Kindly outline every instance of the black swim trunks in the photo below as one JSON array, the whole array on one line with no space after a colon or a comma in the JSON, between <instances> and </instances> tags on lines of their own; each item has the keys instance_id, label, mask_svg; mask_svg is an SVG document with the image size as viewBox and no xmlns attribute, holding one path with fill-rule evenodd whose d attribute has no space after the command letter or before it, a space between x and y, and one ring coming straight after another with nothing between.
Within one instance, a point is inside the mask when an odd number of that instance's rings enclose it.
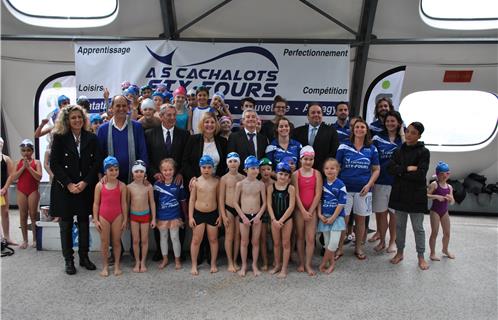
<instances>
[{"instance_id":1,"label":"black swim trunks","mask_svg":"<svg viewBox=\"0 0 498 320\"><path fill-rule=\"evenodd\" d=\"M212 226L216 226L216 220L219 218L218 211L216 210L207 213L199 211L195 209L194 208L194 212L193 216L194 220L198 226L199 225L205 223Z\"/></svg>"},{"instance_id":2,"label":"black swim trunks","mask_svg":"<svg viewBox=\"0 0 498 320\"><path fill-rule=\"evenodd\" d=\"M249 219L251 225L253 225L253 221L252 221L256 216L257 214L255 213L253 214L244 214L246 217L247 218ZM243 222L244 221L240 220L240 223L243 224Z\"/></svg>"},{"instance_id":3,"label":"black swim trunks","mask_svg":"<svg viewBox=\"0 0 498 320\"><path fill-rule=\"evenodd\" d=\"M235 219L239 217L237 211L236 212L235 208L231 207L232 206L225 205L225 210L229 212L233 215Z\"/></svg>"}]
</instances>

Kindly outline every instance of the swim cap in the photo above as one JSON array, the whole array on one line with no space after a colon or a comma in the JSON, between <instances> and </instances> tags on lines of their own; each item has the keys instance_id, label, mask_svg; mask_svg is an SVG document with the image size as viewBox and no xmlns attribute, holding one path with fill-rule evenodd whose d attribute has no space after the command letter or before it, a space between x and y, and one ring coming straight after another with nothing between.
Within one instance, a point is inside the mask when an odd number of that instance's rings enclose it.
<instances>
[{"instance_id":1,"label":"swim cap","mask_svg":"<svg viewBox=\"0 0 498 320\"><path fill-rule=\"evenodd\" d=\"M181 86L176 89L175 89L173 93L173 97L177 97L175 96L180 95L185 96L186 95L186 91L184 87L182 86Z\"/></svg>"},{"instance_id":2,"label":"swim cap","mask_svg":"<svg viewBox=\"0 0 498 320\"><path fill-rule=\"evenodd\" d=\"M19 146L19 147L24 148L22 147L27 147L33 149L34 149L34 144L32 140L28 139L24 139Z\"/></svg>"},{"instance_id":3,"label":"swim cap","mask_svg":"<svg viewBox=\"0 0 498 320\"><path fill-rule=\"evenodd\" d=\"M153 100L149 98L147 98L143 100L141 104L141 108L142 110L151 109L155 110L155 106Z\"/></svg>"},{"instance_id":4,"label":"swim cap","mask_svg":"<svg viewBox=\"0 0 498 320\"><path fill-rule=\"evenodd\" d=\"M68 101L66 102L70 103L70 99L66 96L64 95L60 95L62 96L59 96L57 100L59 108L64 102Z\"/></svg>"},{"instance_id":5,"label":"swim cap","mask_svg":"<svg viewBox=\"0 0 498 320\"><path fill-rule=\"evenodd\" d=\"M244 164L244 168L247 169L255 167L258 167L259 169L259 163L258 159L254 156L248 156L245 160Z\"/></svg>"},{"instance_id":6,"label":"swim cap","mask_svg":"<svg viewBox=\"0 0 498 320\"><path fill-rule=\"evenodd\" d=\"M141 160L136 160L134 163L133 167L132 165L132 171L133 173L137 171L141 171L146 172L145 162Z\"/></svg>"},{"instance_id":7,"label":"swim cap","mask_svg":"<svg viewBox=\"0 0 498 320\"><path fill-rule=\"evenodd\" d=\"M158 91L156 91L151 95L152 97L152 98L157 96L161 98L164 102L165 97L163 93Z\"/></svg>"},{"instance_id":8,"label":"swim cap","mask_svg":"<svg viewBox=\"0 0 498 320\"><path fill-rule=\"evenodd\" d=\"M272 162L267 158L266 157L262 158L259 162L259 165L260 167L265 165L272 166Z\"/></svg>"},{"instance_id":9,"label":"swim cap","mask_svg":"<svg viewBox=\"0 0 498 320\"><path fill-rule=\"evenodd\" d=\"M208 155L203 155L199 160L199 166L210 166L214 167L214 161L212 157Z\"/></svg>"},{"instance_id":10,"label":"swim cap","mask_svg":"<svg viewBox=\"0 0 498 320\"><path fill-rule=\"evenodd\" d=\"M286 162L281 162L279 163L278 163L275 170L277 173L280 172L284 172L289 174L291 173L291 169L290 165Z\"/></svg>"},{"instance_id":11,"label":"swim cap","mask_svg":"<svg viewBox=\"0 0 498 320\"><path fill-rule=\"evenodd\" d=\"M307 156L313 157L315 156L315 152L312 146L306 145L308 146L303 147L300 152L300 158L304 158L302 157Z\"/></svg>"},{"instance_id":12,"label":"swim cap","mask_svg":"<svg viewBox=\"0 0 498 320\"><path fill-rule=\"evenodd\" d=\"M225 98L223 93L219 92L216 92L212 97L213 100L215 97L219 97L223 103L225 99Z\"/></svg>"},{"instance_id":13,"label":"swim cap","mask_svg":"<svg viewBox=\"0 0 498 320\"><path fill-rule=\"evenodd\" d=\"M439 161L436 167L436 174L438 174L444 172L449 172L450 170L449 165L446 163L442 161Z\"/></svg>"},{"instance_id":14,"label":"swim cap","mask_svg":"<svg viewBox=\"0 0 498 320\"><path fill-rule=\"evenodd\" d=\"M239 157L238 153L234 152L229 152L231 153L228 153L226 157L227 162L228 164L228 160L232 159L236 159L240 164L240 155Z\"/></svg>"},{"instance_id":15,"label":"swim cap","mask_svg":"<svg viewBox=\"0 0 498 320\"><path fill-rule=\"evenodd\" d=\"M196 89L194 88L192 88L188 90L187 95L190 96L194 96L195 98L196 94Z\"/></svg>"},{"instance_id":16,"label":"swim cap","mask_svg":"<svg viewBox=\"0 0 498 320\"><path fill-rule=\"evenodd\" d=\"M145 90L152 90L152 89L149 85L145 85L140 88L140 89L143 94L144 89Z\"/></svg>"},{"instance_id":17,"label":"swim cap","mask_svg":"<svg viewBox=\"0 0 498 320\"><path fill-rule=\"evenodd\" d=\"M173 97L172 93L171 93L167 91L163 93L164 95L164 102L167 103L165 102L171 103L171 102L173 98Z\"/></svg>"},{"instance_id":18,"label":"swim cap","mask_svg":"<svg viewBox=\"0 0 498 320\"><path fill-rule=\"evenodd\" d=\"M156 86L156 91L159 92L165 92L167 89L166 85L162 84L160 84Z\"/></svg>"},{"instance_id":19,"label":"swim cap","mask_svg":"<svg viewBox=\"0 0 498 320\"><path fill-rule=\"evenodd\" d=\"M225 121L230 121L228 122L232 123L232 119L228 116L222 116L219 121L220 124Z\"/></svg>"},{"instance_id":20,"label":"swim cap","mask_svg":"<svg viewBox=\"0 0 498 320\"><path fill-rule=\"evenodd\" d=\"M103 121L102 117L98 114L91 114L90 117L90 123L99 122L103 122Z\"/></svg>"},{"instance_id":21,"label":"swim cap","mask_svg":"<svg viewBox=\"0 0 498 320\"><path fill-rule=\"evenodd\" d=\"M104 159L103 164L104 170L106 170L111 167L119 167L119 163L117 159L116 158L112 156L109 156Z\"/></svg>"},{"instance_id":22,"label":"swim cap","mask_svg":"<svg viewBox=\"0 0 498 320\"><path fill-rule=\"evenodd\" d=\"M126 95L130 95L137 96L139 95L139 91L138 88L134 87L135 86L130 86L130 88L129 86L126 90L125 89L123 94Z\"/></svg>"},{"instance_id":23,"label":"swim cap","mask_svg":"<svg viewBox=\"0 0 498 320\"><path fill-rule=\"evenodd\" d=\"M298 160L291 156L284 156L286 157L282 158L280 162L284 162L290 165L295 165L297 161Z\"/></svg>"},{"instance_id":24,"label":"swim cap","mask_svg":"<svg viewBox=\"0 0 498 320\"><path fill-rule=\"evenodd\" d=\"M125 81L121 83L121 89L124 90L125 90L131 86L129 85L131 85L129 81Z\"/></svg>"}]
</instances>

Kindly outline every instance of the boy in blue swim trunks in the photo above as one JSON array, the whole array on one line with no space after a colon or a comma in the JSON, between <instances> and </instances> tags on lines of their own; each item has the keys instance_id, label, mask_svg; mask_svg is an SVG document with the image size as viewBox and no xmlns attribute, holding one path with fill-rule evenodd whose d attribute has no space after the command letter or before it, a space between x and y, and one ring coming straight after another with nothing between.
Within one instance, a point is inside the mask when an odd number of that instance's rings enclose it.
<instances>
[{"instance_id":1,"label":"boy in blue swim trunks","mask_svg":"<svg viewBox=\"0 0 498 320\"><path fill-rule=\"evenodd\" d=\"M258 268L259 245L259 241L261 229L261 218L266 208L266 203L265 184L257 179L259 172L259 160L254 156L250 156L245 159L244 165L247 177L236 184L234 206L241 220L240 224L241 242L241 247L240 249L242 261L242 266L239 272L239 276L245 276L247 269L247 252L249 241L249 235L252 226L252 257L253 255L252 267L254 275L257 276L261 274Z\"/></svg>"}]
</instances>

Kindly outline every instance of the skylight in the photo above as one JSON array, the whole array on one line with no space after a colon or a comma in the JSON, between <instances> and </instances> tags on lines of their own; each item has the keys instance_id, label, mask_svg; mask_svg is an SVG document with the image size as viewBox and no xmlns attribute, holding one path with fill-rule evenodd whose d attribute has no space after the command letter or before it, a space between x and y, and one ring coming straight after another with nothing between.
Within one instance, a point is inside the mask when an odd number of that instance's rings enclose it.
<instances>
[{"instance_id":1,"label":"skylight","mask_svg":"<svg viewBox=\"0 0 498 320\"><path fill-rule=\"evenodd\" d=\"M59 28L79 28L98 27L106 25L112 22L117 16L119 7L118 0L42 0L3 0L5 5L12 14L18 19L25 23L37 26Z\"/></svg>"},{"instance_id":2,"label":"skylight","mask_svg":"<svg viewBox=\"0 0 498 320\"><path fill-rule=\"evenodd\" d=\"M498 1L494 0L420 0L420 15L423 21L431 27L444 29L467 30L477 30L498 29Z\"/></svg>"}]
</instances>

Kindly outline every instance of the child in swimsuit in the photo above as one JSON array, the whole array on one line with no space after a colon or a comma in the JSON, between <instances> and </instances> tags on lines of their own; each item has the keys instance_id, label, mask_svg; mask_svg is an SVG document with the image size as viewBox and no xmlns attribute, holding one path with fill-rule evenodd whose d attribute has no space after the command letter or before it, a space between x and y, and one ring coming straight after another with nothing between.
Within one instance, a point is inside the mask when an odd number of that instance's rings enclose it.
<instances>
[{"instance_id":1,"label":"child in swimsuit","mask_svg":"<svg viewBox=\"0 0 498 320\"><path fill-rule=\"evenodd\" d=\"M27 226L28 216L30 217L32 225L32 230L33 238L32 247L36 248L36 229L35 225L39 199L40 197L38 189L39 183L42 176L42 168L40 160L33 159L34 145L32 141L27 138L20 143L20 148L22 159L19 160L15 168L15 172L9 176L3 187L4 190L8 190L10 184L17 180L17 199L20 215L20 222L23 239L23 241L20 245L21 250L27 248L28 244Z\"/></svg>"},{"instance_id":2,"label":"child in swimsuit","mask_svg":"<svg viewBox=\"0 0 498 320\"><path fill-rule=\"evenodd\" d=\"M328 274L333 272L335 265L335 252L338 247L342 231L346 229L344 205L346 205L347 197L347 193L345 185L341 180L337 178L340 169L340 165L337 160L333 158L329 158L324 162L323 169L326 179L323 184L322 201L321 206L318 206L318 214L319 221L317 231L323 233L325 248L325 252L319 270Z\"/></svg>"},{"instance_id":3,"label":"child in swimsuit","mask_svg":"<svg viewBox=\"0 0 498 320\"><path fill-rule=\"evenodd\" d=\"M201 169L201 175L197 180L192 183L192 188L189 201L189 224L193 231L191 246L191 256L192 264L191 275L198 275L197 260L200 245L204 236L205 229L207 229L208 238L210 247L211 257L211 265L210 272L215 273L218 271L216 263L218 250L218 230L221 220L218 210L217 202L219 182L218 178L213 176L214 161L212 157L208 155L203 155L198 162Z\"/></svg>"},{"instance_id":4,"label":"child in swimsuit","mask_svg":"<svg viewBox=\"0 0 498 320\"><path fill-rule=\"evenodd\" d=\"M258 268L259 243L261 228L261 218L266 209L266 203L265 186L263 182L256 179L259 173L259 160L254 156L250 156L245 159L244 165L247 177L236 184L234 206L240 218L241 245L240 252L241 250L242 266L239 275L245 277L247 269L247 255L249 240L249 235L252 227L252 237L251 241L252 247L252 257L253 255L252 267L254 275L257 276L261 274Z\"/></svg>"},{"instance_id":5,"label":"child in swimsuit","mask_svg":"<svg viewBox=\"0 0 498 320\"><path fill-rule=\"evenodd\" d=\"M455 201L453 197L453 190L451 185L447 183L450 173L449 166L441 160L436 167L436 172L437 180L433 182L429 185L427 195L429 199L432 199L432 205L430 209L431 233L429 240L430 250L430 259L434 261L439 261L440 259L435 252L436 241L440 223L443 231L442 246L442 251L445 256L451 259L456 257L448 251L448 247L450 236L450 222L448 210L448 204L453 204Z\"/></svg>"},{"instance_id":6,"label":"child in swimsuit","mask_svg":"<svg viewBox=\"0 0 498 320\"><path fill-rule=\"evenodd\" d=\"M285 162L281 162L276 166L277 180L274 184L270 184L267 188L267 195L268 211L271 221L271 226L273 241L274 263L275 267L270 271L270 275L278 273L277 277L282 278L286 278L288 271L288 264L291 252L291 242L290 240L293 227L292 215L295 207L295 188L290 183L291 166ZM282 258L283 251L283 260Z\"/></svg>"},{"instance_id":7,"label":"child in swimsuit","mask_svg":"<svg viewBox=\"0 0 498 320\"><path fill-rule=\"evenodd\" d=\"M119 172L119 165L118 161L115 157L109 156L104 159L103 165L106 176L106 183L100 182L96 184L93 208L93 221L97 230L100 232L101 240L101 249L103 260L103 268L100 274L103 278L109 275L108 267L109 245L109 239L112 238L112 244L115 262L114 267L114 275L118 276L122 274L120 267L121 245L121 235L127 224L128 209L127 202L127 189L125 184L118 180Z\"/></svg>"},{"instance_id":8,"label":"child in swimsuit","mask_svg":"<svg viewBox=\"0 0 498 320\"><path fill-rule=\"evenodd\" d=\"M181 269L181 246L179 233L180 227L183 227L184 214L186 211L186 195L182 184L178 185L173 182L175 175L175 161L170 158L165 158L160 162L159 169L163 177L163 181L158 180L154 185L154 191L157 207L157 224L160 234L160 247L163 255L163 259L158 268L163 269L168 263L168 251L169 253L168 239L170 236L172 244L175 260L175 270Z\"/></svg>"},{"instance_id":9,"label":"child in swimsuit","mask_svg":"<svg viewBox=\"0 0 498 320\"><path fill-rule=\"evenodd\" d=\"M153 188L150 184L144 185L146 169L145 164L142 160L137 160L132 167L133 182L127 186L128 196L130 203L130 225L133 243L133 251L136 262L132 272L146 272L147 269L145 264L148 250L149 226L154 229L156 222L156 211ZM140 253L143 254L140 260ZM139 247L141 242L141 248Z\"/></svg>"},{"instance_id":10,"label":"child in swimsuit","mask_svg":"<svg viewBox=\"0 0 498 320\"><path fill-rule=\"evenodd\" d=\"M296 190L296 206L298 209L294 217L296 225L297 245L299 260L298 272L306 272L311 276L316 275L312 267L312 260L315 244L315 237L317 221L317 216L316 211L320 201L322 189L322 176L317 170L313 169L314 158L315 154L313 147L309 146L304 146L300 152L300 156L301 168L294 172L292 177L294 186ZM306 252L305 249L305 241L306 243Z\"/></svg>"},{"instance_id":11,"label":"child in swimsuit","mask_svg":"<svg viewBox=\"0 0 498 320\"><path fill-rule=\"evenodd\" d=\"M218 201L220 214L222 217L225 230L225 241L224 245L226 252L228 263L228 271L234 273L240 269L236 263L238 256L240 244L240 234L239 217L234 208L234 202L235 189L237 182L242 181L245 177L241 174L238 171L240 163L240 156L235 152L231 152L226 156L227 166L229 171L220 180L220 188Z\"/></svg>"},{"instance_id":12,"label":"child in swimsuit","mask_svg":"<svg viewBox=\"0 0 498 320\"><path fill-rule=\"evenodd\" d=\"M261 219L262 223L262 227L260 237L260 249L261 255L263 262L262 271L268 271L268 265L269 263L267 245L267 238L270 231L270 217L268 211L265 211ZM265 189L266 189L275 182L272 178L273 173L272 170L272 162L267 158L262 158L259 165L261 180L265 185Z\"/></svg>"}]
</instances>

